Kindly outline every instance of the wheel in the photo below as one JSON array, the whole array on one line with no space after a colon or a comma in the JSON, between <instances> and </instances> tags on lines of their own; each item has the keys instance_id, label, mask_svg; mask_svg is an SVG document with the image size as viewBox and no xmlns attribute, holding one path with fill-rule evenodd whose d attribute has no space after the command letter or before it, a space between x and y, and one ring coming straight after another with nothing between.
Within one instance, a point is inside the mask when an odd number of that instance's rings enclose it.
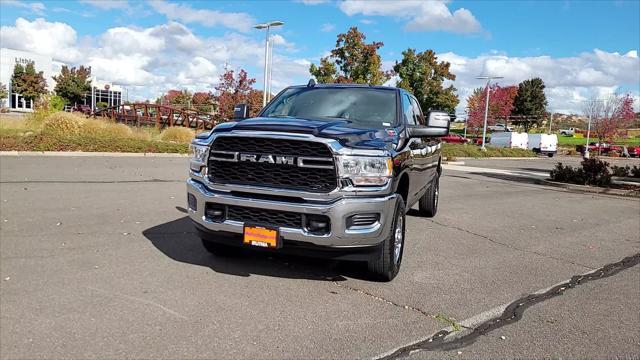
<instances>
[{"instance_id":1,"label":"wheel","mask_svg":"<svg viewBox=\"0 0 640 360\"><path fill-rule=\"evenodd\" d=\"M232 256L237 254L241 250L238 248L218 243L208 240L201 238L202 244L205 249L210 253L219 256Z\"/></svg>"},{"instance_id":2,"label":"wheel","mask_svg":"<svg viewBox=\"0 0 640 360\"><path fill-rule=\"evenodd\" d=\"M549 153L546 155L550 158L552 158L554 155L554 153Z\"/></svg>"},{"instance_id":3,"label":"wheel","mask_svg":"<svg viewBox=\"0 0 640 360\"><path fill-rule=\"evenodd\" d=\"M403 253L405 233L405 205L402 198L398 197L394 213L390 235L384 241L379 253L375 257L368 261L368 270L374 280L387 281L391 281L398 274L401 264Z\"/></svg>"},{"instance_id":4,"label":"wheel","mask_svg":"<svg viewBox=\"0 0 640 360\"><path fill-rule=\"evenodd\" d=\"M439 197L439 174L432 182L429 188L425 193L419 200L419 213L423 216L430 217L434 217L437 212Z\"/></svg>"}]
</instances>

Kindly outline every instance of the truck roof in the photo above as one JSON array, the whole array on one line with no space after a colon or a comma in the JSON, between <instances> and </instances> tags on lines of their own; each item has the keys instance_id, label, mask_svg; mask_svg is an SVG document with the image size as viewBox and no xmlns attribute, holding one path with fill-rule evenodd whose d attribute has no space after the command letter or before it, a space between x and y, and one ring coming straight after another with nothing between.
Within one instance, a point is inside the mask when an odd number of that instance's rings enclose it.
<instances>
[{"instance_id":1,"label":"truck roof","mask_svg":"<svg viewBox=\"0 0 640 360\"><path fill-rule=\"evenodd\" d=\"M312 87L317 88L367 88L387 90L403 90L396 87L385 86L379 85L357 84L353 84L349 83L350 84L340 83L323 83L321 84L316 84ZM293 85L288 88L304 88L309 87L308 85Z\"/></svg>"}]
</instances>

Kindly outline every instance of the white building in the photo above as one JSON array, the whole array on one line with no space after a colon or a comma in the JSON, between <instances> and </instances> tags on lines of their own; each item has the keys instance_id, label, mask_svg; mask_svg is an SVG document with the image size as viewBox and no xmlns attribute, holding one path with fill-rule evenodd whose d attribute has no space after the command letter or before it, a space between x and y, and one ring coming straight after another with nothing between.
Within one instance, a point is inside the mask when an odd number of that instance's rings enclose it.
<instances>
[{"instance_id":1,"label":"white building","mask_svg":"<svg viewBox=\"0 0 640 360\"><path fill-rule=\"evenodd\" d=\"M5 48L0 48L0 83L6 86L9 94L6 98L0 100L0 107L7 107L12 111L33 111L33 100L26 100L19 94L14 92L11 88L11 78L16 64L21 64L24 66L30 62L34 63L36 71L42 71L47 84L47 90L53 92L55 85L55 81L53 76L58 74L64 63L54 60L49 56L23 51ZM93 74L92 81L93 91L88 93L84 101L85 105L91 105L94 109L97 103L103 103L107 106L119 106L122 102L122 88L107 81L97 80L95 74Z\"/></svg>"}]
</instances>

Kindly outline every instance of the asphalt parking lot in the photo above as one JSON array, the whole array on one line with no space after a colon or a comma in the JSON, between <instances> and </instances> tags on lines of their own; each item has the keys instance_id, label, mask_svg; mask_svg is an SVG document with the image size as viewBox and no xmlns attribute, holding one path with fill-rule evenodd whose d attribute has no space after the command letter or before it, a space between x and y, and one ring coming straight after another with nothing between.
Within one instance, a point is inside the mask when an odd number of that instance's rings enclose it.
<instances>
[{"instance_id":1,"label":"asphalt parking lot","mask_svg":"<svg viewBox=\"0 0 640 360\"><path fill-rule=\"evenodd\" d=\"M420 218L412 211L407 218L407 238L402 270L393 283L368 282L363 268L357 264L247 253L237 258L218 258L205 252L184 213L187 158L95 157L0 157L0 358L372 358L401 355L410 358L584 358L639 357L640 348L640 266L635 266L640 248L640 200L569 192L490 174L446 170L441 183L440 210L434 219ZM487 322L500 317L507 305L531 302L520 316L486 328ZM546 290L573 277L601 269L596 278L579 282L550 294ZM521 160L518 167L541 169L539 160ZM444 341L431 336L448 327ZM478 160L472 166L501 166Z\"/></svg>"}]
</instances>

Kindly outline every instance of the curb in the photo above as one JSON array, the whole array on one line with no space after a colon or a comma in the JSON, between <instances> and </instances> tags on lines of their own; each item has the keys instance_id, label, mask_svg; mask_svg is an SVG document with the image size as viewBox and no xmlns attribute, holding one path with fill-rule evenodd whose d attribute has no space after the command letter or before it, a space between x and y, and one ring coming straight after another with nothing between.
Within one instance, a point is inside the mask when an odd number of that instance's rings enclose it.
<instances>
[{"instance_id":1,"label":"curb","mask_svg":"<svg viewBox=\"0 0 640 360\"><path fill-rule=\"evenodd\" d=\"M456 157L456 159L467 160L537 160L542 158L543 157L539 157L535 156L537 157Z\"/></svg>"},{"instance_id":2,"label":"curb","mask_svg":"<svg viewBox=\"0 0 640 360\"><path fill-rule=\"evenodd\" d=\"M574 192L589 193L611 195L619 196L640 198L640 190L628 190L605 188L596 187L584 185L571 184L556 182L548 180L539 179L535 179L535 183L542 185L551 186L561 188Z\"/></svg>"},{"instance_id":3,"label":"curb","mask_svg":"<svg viewBox=\"0 0 640 360\"><path fill-rule=\"evenodd\" d=\"M133 153L111 152L67 152L45 151L41 152L33 151L0 151L0 156L33 156L56 157L147 157L170 158L176 158L189 157L189 154L171 153Z\"/></svg>"}]
</instances>

